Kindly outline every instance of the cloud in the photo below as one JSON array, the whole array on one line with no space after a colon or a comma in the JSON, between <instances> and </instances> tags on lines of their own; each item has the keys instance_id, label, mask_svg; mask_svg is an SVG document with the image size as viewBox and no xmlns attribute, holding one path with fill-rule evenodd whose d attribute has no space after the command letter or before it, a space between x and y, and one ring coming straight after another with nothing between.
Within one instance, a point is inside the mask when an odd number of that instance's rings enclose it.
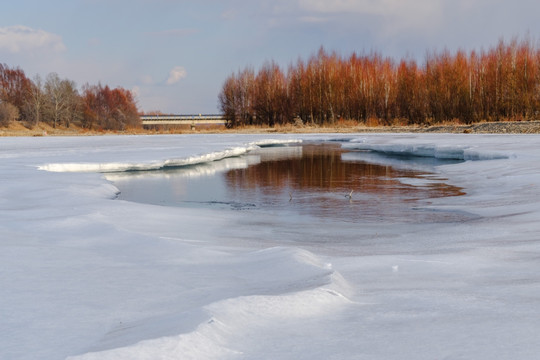
<instances>
[{"instance_id":1,"label":"cloud","mask_svg":"<svg viewBox=\"0 0 540 360\"><path fill-rule=\"evenodd\" d=\"M6 51L14 54L26 52L33 52L37 50L51 50L54 52L59 52L64 51L66 47L63 42L61 36L39 29L35 29L21 25L5 27L0 28L0 51Z\"/></svg>"},{"instance_id":2,"label":"cloud","mask_svg":"<svg viewBox=\"0 0 540 360\"><path fill-rule=\"evenodd\" d=\"M329 22L329 19L325 17L315 16L303 16L299 18L300 21L304 23L308 23L317 24Z\"/></svg>"},{"instance_id":3,"label":"cloud","mask_svg":"<svg viewBox=\"0 0 540 360\"><path fill-rule=\"evenodd\" d=\"M101 45L102 44L101 39L100 39L96 37L92 37L94 38L90 38L87 42L89 46L93 47L97 47Z\"/></svg>"},{"instance_id":4,"label":"cloud","mask_svg":"<svg viewBox=\"0 0 540 360\"><path fill-rule=\"evenodd\" d=\"M300 7L306 10L322 13L348 13L371 14L381 15L398 13L404 9L410 9L410 13L432 9L441 0L298 0Z\"/></svg>"},{"instance_id":5,"label":"cloud","mask_svg":"<svg viewBox=\"0 0 540 360\"><path fill-rule=\"evenodd\" d=\"M230 9L221 13L221 18L225 20L235 20L238 16L238 11L235 9Z\"/></svg>"},{"instance_id":6,"label":"cloud","mask_svg":"<svg viewBox=\"0 0 540 360\"><path fill-rule=\"evenodd\" d=\"M133 86L131 90L131 92L134 96L137 99L141 94L141 88L138 86Z\"/></svg>"},{"instance_id":7,"label":"cloud","mask_svg":"<svg viewBox=\"0 0 540 360\"><path fill-rule=\"evenodd\" d=\"M160 37L185 37L194 34L198 32L198 30L193 28L186 28L182 29L171 29L157 32L153 32L149 35Z\"/></svg>"},{"instance_id":8,"label":"cloud","mask_svg":"<svg viewBox=\"0 0 540 360\"><path fill-rule=\"evenodd\" d=\"M439 20L442 15L444 0L298 0L298 6L303 11L327 16L341 14L345 14L361 16L376 16L385 21L388 25L392 24L394 28L398 29L405 28L421 28L428 27Z\"/></svg>"},{"instance_id":9,"label":"cloud","mask_svg":"<svg viewBox=\"0 0 540 360\"><path fill-rule=\"evenodd\" d=\"M180 66L175 66L170 72L169 77L166 82L166 84L171 85L179 82L179 81L187 76L187 73L184 67Z\"/></svg>"},{"instance_id":10,"label":"cloud","mask_svg":"<svg viewBox=\"0 0 540 360\"><path fill-rule=\"evenodd\" d=\"M140 82L145 85L150 85L154 84L154 80L153 80L152 76L148 75L142 75L139 79Z\"/></svg>"}]
</instances>

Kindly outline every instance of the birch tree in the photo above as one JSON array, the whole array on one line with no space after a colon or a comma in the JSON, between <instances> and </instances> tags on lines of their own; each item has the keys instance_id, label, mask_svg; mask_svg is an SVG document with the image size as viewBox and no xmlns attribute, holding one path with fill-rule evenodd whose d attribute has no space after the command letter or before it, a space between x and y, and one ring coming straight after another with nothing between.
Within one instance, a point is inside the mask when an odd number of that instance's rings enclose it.
<instances>
[{"instance_id":1,"label":"birch tree","mask_svg":"<svg viewBox=\"0 0 540 360\"><path fill-rule=\"evenodd\" d=\"M47 77L44 87L45 93L46 116L47 120L55 128L63 122L64 122L66 126L69 126L73 114L71 112L78 96L77 90L74 82L67 80L62 80L57 73L50 73Z\"/></svg>"}]
</instances>

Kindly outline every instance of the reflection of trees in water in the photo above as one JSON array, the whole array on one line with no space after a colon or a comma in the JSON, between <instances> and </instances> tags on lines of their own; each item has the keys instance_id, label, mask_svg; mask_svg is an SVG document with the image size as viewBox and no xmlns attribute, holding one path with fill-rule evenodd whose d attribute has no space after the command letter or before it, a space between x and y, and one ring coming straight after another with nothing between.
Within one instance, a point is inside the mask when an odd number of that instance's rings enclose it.
<instances>
[{"instance_id":1,"label":"reflection of trees in water","mask_svg":"<svg viewBox=\"0 0 540 360\"><path fill-rule=\"evenodd\" d=\"M423 174L418 172L399 170L391 167L358 162L345 162L341 160L342 151L339 146L325 145L305 145L303 149L303 156L299 158L291 158L261 162L246 169L235 169L226 173L226 182L229 189L238 192L244 190L259 191L267 195L273 195L290 192L342 192L346 195L351 189L356 193L368 193L376 195L392 195L397 193L408 198L428 198L461 195L460 189L440 182L421 187L399 183L398 177L417 177Z\"/></svg>"}]
</instances>

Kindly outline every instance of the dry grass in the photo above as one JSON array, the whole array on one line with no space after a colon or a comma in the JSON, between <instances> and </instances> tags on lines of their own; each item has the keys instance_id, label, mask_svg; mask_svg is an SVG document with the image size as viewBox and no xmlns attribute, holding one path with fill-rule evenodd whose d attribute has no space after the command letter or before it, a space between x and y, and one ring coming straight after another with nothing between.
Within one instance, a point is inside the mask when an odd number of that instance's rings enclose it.
<instances>
[{"instance_id":1,"label":"dry grass","mask_svg":"<svg viewBox=\"0 0 540 360\"><path fill-rule=\"evenodd\" d=\"M69 127L59 126L55 128L45 123L40 123L36 126L31 128L25 127L21 122L13 122L7 127L0 127L0 136L31 136L35 137L44 136L88 136L111 135L134 135L171 134L192 133L191 129L181 129L177 128L173 129L160 129L156 130L152 129L134 128L122 131L114 130L91 130L72 125Z\"/></svg>"},{"instance_id":2,"label":"dry grass","mask_svg":"<svg viewBox=\"0 0 540 360\"><path fill-rule=\"evenodd\" d=\"M482 122L471 125L465 125L456 120L430 126L422 125L406 125L406 121L402 119L393 119L390 125L382 126L377 119L371 119L365 124L352 120L343 119L331 124L321 126L308 124L299 126L292 124L278 125L274 127L260 126L244 126L232 129L228 129L222 126L199 126L193 129L188 126L181 126L165 127L150 129L136 128L123 131L104 131L84 129L76 126L54 128L44 123L29 129L19 122L13 122L7 127L0 127L0 136L87 136L110 135L147 135L170 134L223 134L232 133L243 134L290 133L383 133L424 132L457 133L540 133L540 122L536 121L510 122Z\"/></svg>"}]
</instances>

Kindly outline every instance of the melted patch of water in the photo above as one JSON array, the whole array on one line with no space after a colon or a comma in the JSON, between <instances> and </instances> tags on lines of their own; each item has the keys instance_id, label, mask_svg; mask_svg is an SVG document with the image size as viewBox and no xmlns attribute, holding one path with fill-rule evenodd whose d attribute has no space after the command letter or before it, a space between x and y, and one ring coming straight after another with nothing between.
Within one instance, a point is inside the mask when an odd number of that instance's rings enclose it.
<instances>
[{"instance_id":1,"label":"melted patch of water","mask_svg":"<svg viewBox=\"0 0 540 360\"><path fill-rule=\"evenodd\" d=\"M414 223L427 222L431 223L465 221L470 219L470 215L456 212L430 210L427 206L433 198L464 195L463 189L448 184L434 173L417 169L437 166L441 163L434 159L416 158L399 158L400 166L386 165L381 161L369 162L373 157L372 153L343 151L338 144L309 144L300 146L273 147L258 150L247 155L198 165L158 171L125 173L107 176L121 191L119 199L168 206L199 207L251 212L260 211L287 216L304 215L328 221L333 219L342 222L381 222Z\"/></svg>"}]
</instances>

